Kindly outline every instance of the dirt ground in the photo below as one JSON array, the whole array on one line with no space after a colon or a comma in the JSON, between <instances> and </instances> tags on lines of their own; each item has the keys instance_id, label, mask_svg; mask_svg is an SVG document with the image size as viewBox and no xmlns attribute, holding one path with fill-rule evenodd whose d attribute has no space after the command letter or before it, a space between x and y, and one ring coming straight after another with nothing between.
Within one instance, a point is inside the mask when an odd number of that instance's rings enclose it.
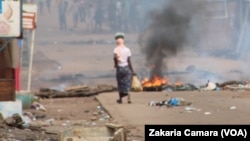
<instances>
[{"instance_id":1,"label":"dirt ground","mask_svg":"<svg viewBox=\"0 0 250 141\"><path fill-rule=\"evenodd\" d=\"M23 129L14 127L9 127L3 124L2 125L0 137L1 140L9 140L10 138L22 141L30 140L34 141L35 140L45 140L47 141L58 140L60 136L59 132L60 133L68 129L73 127L77 127L81 126L82 127L103 126L107 123L116 123L103 108L95 98L96 97L86 97L82 98L78 98L48 99L41 99L40 102L46 108L47 112L37 110L32 108L24 109L23 111L23 115L28 115L26 114L31 112L32 116L28 116L32 120L29 127L40 127L36 130L32 128L27 127Z\"/></svg>"},{"instance_id":2,"label":"dirt ground","mask_svg":"<svg viewBox=\"0 0 250 141\"><path fill-rule=\"evenodd\" d=\"M31 88L32 92L36 92L41 88L51 88L61 90L66 87L85 84L90 86L98 84L106 84L117 85L114 76L115 72L112 61L113 49L115 45L113 39L114 33L91 34L84 31L84 25L81 25L77 31L59 31L57 11L55 7L51 14L38 15L38 23L36 31L32 78ZM57 140L57 135L53 132L75 126L95 126L102 125L107 122L111 122L120 123L105 112L101 114L95 114L99 112L100 104L94 97L85 97L83 98L45 99L41 99L40 103L46 107L45 117L37 119L34 123L43 127L47 132L39 130L37 131L26 129L11 128L0 124L0 139L6 140L11 138L22 141L31 140L46 140L50 141ZM171 82L179 81L192 83L202 85L209 79L215 82L222 82L228 80L243 80L248 79L243 73L246 69L247 62L207 56L199 57L199 53L191 52L187 52L180 55L181 57L170 58L166 60L168 71L172 72L185 71L188 66L193 65L200 69L222 75L219 79L196 74L191 75L179 74L169 76ZM148 76L144 57L137 43L138 34L127 34L127 45L131 48L133 55L132 59L135 70L141 77ZM129 140L143 140L141 135L136 126L128 124L130 131L134 134L130 134ZM21 80L22 90L26 90L27 86L28 71L28 67L22 67L21 76ZM24 112L37 113L37 110L27 109ZM217 95L213 95L210 99L217 99ZM144 100L143 107L149 101ZM240 95L242 98L249 97L245 95ZM223 102L218 104L219 108ZM68 25L72 26L71 21ZM128 114L134 114L132 112Z\"/></svg>"}]
</instances>

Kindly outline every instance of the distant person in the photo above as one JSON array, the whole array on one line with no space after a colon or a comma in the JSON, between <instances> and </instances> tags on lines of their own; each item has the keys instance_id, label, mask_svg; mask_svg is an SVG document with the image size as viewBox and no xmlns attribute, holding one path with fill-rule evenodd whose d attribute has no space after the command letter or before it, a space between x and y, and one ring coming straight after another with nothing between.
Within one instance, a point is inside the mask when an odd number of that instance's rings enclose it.
<instances>
[{"instance_id":1,"label":"distant person","mask_svg":"<svg viewBox=\"0 0 250 141\"><path fill-rule=\"evenodd\" d=\"M133 0L130 7L130 12L129 17L131 25L131 29L132 31L136 31L137 29L137 19L138 21L137 17L138 13L137 12L137 4L138 4L136 0Z\"/></svg>"},{"instance_id":2,"label":"distant person","mask_svg":"<svg viewBox=\"0 0 250 141\"><path fill-rule=\"evenodd\" d=\"M46 0L46 3L49 14L51 11L51 0Z\"/></svg>"},{"instance_id":3,"label":"distant person","mask_svg":"<svg viewBox=\"0 0 250 141\"><path fill-rule=\"evenodd\" d=\"M87 31L91 32L94 28L95 22L94 15L95 17L95 9L91 3L88 8L89 8L87 11L86 19L87 27Z\"/></svg>"},{"instance_id":4,"label":"distant person","mask_svg":"<svg viewBox=\"0 0 250 141\"><path fill-rule=\"evenodd\" d=\"M124 29L127 33L129 30L129 25L130 21L129 16L129 12L131 4L131 1L129 0L125 0L124 3L123 11L124 15L123 13L124 17L123 18Z\"/></svg>"},{"instance_id":5,"label":"distant person","mask_svg":"<svg viewBox=\"0 0 250 141\"><path fill-rule=\"evenodd\" d=\"M99 3L96 10L95 15L95 28L96 32L101 33L102 32L102 28L104 17L104 11L102 5L102 4L100 1Z\"/></svg>"},{"instance_id":6,"label":"distant person","mask_svg":"<svg viewBox=\"0 0 250 141\"><path fill-rule=\"evenodd\" d=\"M78 25L80 18L80 9L79 11L80 5L80 1L76 0L73 0L71 7L69 11L70 12L72 12L73 28L74 29L75 29L79 26Z\"/></svg>"},{"instance_id":7,"label":"distant person","mask_svg":"<svg viewBox=\"0 0 250 141\"><path fill-rule=\"evenodd\" d=\"M136 27L137 31L140 30L142 30L144 24L143 19L143 9L141 3L138 3L136 6L136 14L137 12L136 19L137 19L136 22Z\"/></svg>"},{"instance_id":8,"label":"distant person","mask_svg":"<svg viewBox=\"0 0 250 141\"><path fill-rule=\"evenodd\" d=\"M116 9L116 5L115 0L110 0L108 6L107 10L109 11L107 11L108 15L109 26L112 31L116 29L114 28L116 24L116 20L115 16L116 18L116 13L114 12Z\"/></svg>"},{"instance_id":9,"label":"distant person","mask_svg":"<svg viewBox=\"0 0 250 141\"><path fill-rule=\"evenodd\" d=\"M85 15L86 9L85 11L86 7L86 0L80 0L79 8L80 20L81 22L85 22L85 18L86 14Z\"/></svg>"},{"instance_id":10,"label":"distant person","mask_svg":"<svg viewBox=\"0 0 250 141\"><path fill-rule=\"evenodd\" d=\"M131 103L130 93L131 87L132 74L134 74L134 73L130 58L131 58L131 52L129 48L125 46L124 41L125 36L124 33L117 33L115 36L115 41L116 39L117 46L114 50L114 66L116 69L116 76L118 87L119 94L119 98L117 101L117 103L121 104L122 102L122 98L126 96L128 97L127 102L130 103Z\"/></svg>"},{"instance_id":11,"label":"distant person","mask_svg":"<svg viewBox=\"0 0 250 141\"><path fill-rule=\"evenodd\" d=\"M39 13L42 14L43 14L44 2L44 0L38 0Z\"/></svg>"},{"instance_id":12,"label":"distant person","mask_svg":"<svg viewBox=\"0 0 250 141\"><path fill-rule=\"evenodd\" d=\"M59 12L58 10L59 14L59 18L60 30L67 30L67 25L66 16L68 5L68 1L66 0L61 0L60 2L59 0L59 5L58 6Z\"/></svg>"},{"instance_id":13,"label":"distant person","mask_svg":"<svg viewBox=\"0 0 250 141\"><path fill-rule=\"evenodd\" d=\"M122 12L123 6L122 8L123 4L121 1L122 0L117 0L116 4L116 8L115 15L116 13L115 17L116 15L115 20L115 24L116 22L115 27L116 30L121 30L122 26L122 24L123 12L122 14L123 10Z\"/></svg>"}]
</instances>

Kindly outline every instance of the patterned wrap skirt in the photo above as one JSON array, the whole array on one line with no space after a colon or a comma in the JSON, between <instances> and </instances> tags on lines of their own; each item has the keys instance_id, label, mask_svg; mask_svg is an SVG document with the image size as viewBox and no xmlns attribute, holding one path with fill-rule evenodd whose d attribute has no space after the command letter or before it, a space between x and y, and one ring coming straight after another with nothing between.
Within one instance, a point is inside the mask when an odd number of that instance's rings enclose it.
<instances>
[{"instance_id":1,"label":"patterned wrap skirt","mask_svg":"<svg viewBox=\"0 0 250 141\"><path fill-rule=\"evenodd\" d=\"M118 67L116 71L116 76L118 87L119 94L120 93L124 95L124 96L128 94L131 89L131 85L132 73L130 68L128 67L130 66L127 66L123 67Z\"/></svg>"}]
</instances>

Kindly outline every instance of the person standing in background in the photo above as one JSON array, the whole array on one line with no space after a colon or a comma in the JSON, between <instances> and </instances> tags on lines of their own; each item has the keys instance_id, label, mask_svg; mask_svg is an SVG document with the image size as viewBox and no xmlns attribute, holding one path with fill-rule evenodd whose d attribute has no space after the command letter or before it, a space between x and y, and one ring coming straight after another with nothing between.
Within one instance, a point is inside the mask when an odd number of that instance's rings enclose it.
<instances>
[{"instance_id":1,"label":"person standing in background","mask_svg":"<svg viewBox=\"0 0 250 141\"><path fill-rule=\"evenodd\" d=\"M109 0L108 9L108 16L109 26L111 30L111 31L115 30L116 22L116 13L114 12L116 9L116 4L115 0Z\"/></svg>"},{"instance_id":2,"label":"person standing in background","mask_svg":"<svg viewBox=\"0 0 250 141\"><path fill-rule=\"evenodd\" d=\"M70 6L69 12L72 12L72 16L73 26L72 30L76 29L78 26L79 21L80 17L80 8L79 10L80 6L80 1L78 0L73 0L72 3L71 8Z\"/></svg>"},{"instance_id":3,"label":"person standing in background","mask_svg":"<svg viewBox=\"0 0 250 141\"><path fill-rule=\"evenodd\" d=\"M124 22L124 29L127 33L129 30L129 20L130 22L129 17L129 13L131 2L130 0L125 0L124 5L125 5L124 8L124 19L123 24Z\"/></svg>"},{"instance_id":4,"label":"person standing in background","mask_svg":"<svg viewBox=\"0 0 250 141\"><path fill-rule=\"evenodd\" d=\"M51 11L51 0L46 0L46 3L49 14Z\"/></svg>"},{"instance_id":5,"label":"person standing in background","mask_svg":"<svg viewBox=\"0 0 250 141\"><path fill-rule=\"evenodd\" d=\"M94 30L95 20L94 22L95 18L94 20L95 13L95 9L94 6L90 3L87 10L86 20L87 26L87 30L88 32L92 32L93 28Z\"/></svg>"},{"instance_id":6,"label":"person standing in background","mask_svg":"<svg viewBox=\"0 0 250 141\"><path fill-rule=\"evenodd\" d=\"M131 52L129 48L125 46L124 41L125 36L124 33L117 33L115 36L115 41L116 39L117 46L114 50L114 66L116 70L116 76L118 87L119 94L119 98L117 101L118 105L122 103L122 98L126 96L128 97L127 102L130 103L131 103L131 99L130 94L131 86L132 76L134 73L134 71L131 62Z\"/></svg>"},{"instance_id":7,"label":"person standing in background","mask_svg":"<svg viewBox=\"0 0 250 141\"><path fill-rule=\"evenodd\" d=\"M44 0L39 0L37 1L38 3L39 13L42 14L43 14L44 2Z\"/></svg>"},{"instance_id":8,"label":"person standing in background","mask_svg":"<svg viewBox=\"0 0 250 141\"><path fill-rule=\"evenodd\" d=\"M67 30L67 26L66 15L68 7L68 1L66 0L61 0L60 2L59 0L58 10L59 14L58 12L59 16L59 18L60 30L64 31Z\"/></svg>"},{"instance_id":9,"label":"person standing in background","mask_svg":"<svg viewBox=\"0 0 250 141\"><path fill-rule=\"evenodd\" d=\"M115 21L116 19L115 24L116 22L115 26L116 31L117 30L121 30L122 28L122 17L123 19L122 12L122 5L123 7L121 0L117 0L116 3L116 8L115 12L116 16L115 14Z\"/></svg>"},{"instance_id":10,"label":"person standing in background","mask_svg":"<svg viewBox=\"0 0 250 141\"><path fill-rule=\"evenodd\" d=\"M85 8L86 10L86 0L80 0L79 9L80 18L80 22L85 22L85 17L86 13L85 15L86 11Z\"/></svg>"},{"instance_id":11,"label":"person standing in background","mask_svg":"<svg viewBox=\"0 0 250 141\"><path fill-rule=\"evenodd\" d=\"M135 32L137 29L137 24L136 26L137 22L137 13L138 15L137 10L137 0L133 0L131 4L130 8L129 12L130 10L129 17L131 25L131 30Z\"/></svg>"},{"instance_id":12,"label":"person standing in background","mask_svg":"<svg viewBox=\"0 0 250 141\"><path fill-rule=\"evenodd\" d=\"M99 0L96 10L95 15L95 30L97 33L101 33L102 31L102 27L104 18L104 14L103 5L101 1L102 0Z\"/></svg>"}]
</instances>

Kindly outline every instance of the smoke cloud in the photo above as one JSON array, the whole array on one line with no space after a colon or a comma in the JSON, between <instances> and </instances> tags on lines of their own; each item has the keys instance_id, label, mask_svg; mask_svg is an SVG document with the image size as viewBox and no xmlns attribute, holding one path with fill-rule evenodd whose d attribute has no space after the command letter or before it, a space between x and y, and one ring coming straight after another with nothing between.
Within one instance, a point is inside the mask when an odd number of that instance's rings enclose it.
<instances>
[{"instance_id":1,"label":"smoke cloud","mask_svg":"<svg viewBox=\"0 0 250 141\"><path fill-rule=\"evenodd\" d=\"M152 67L151 77L155 75L162 76L162 69L166 69L163 62L165 58L173 56L183 49L189 47L187 46L192 46L194 39L199 36L199 32L194 32L201 29L202 29L202 20L201 19L205 17L207 13L204 4L204 2L191 0L167 0L163 9L158 10L154 11L150 14L150 23L147 29L144 33L140 35L139 40L139 44L142 48L146 58L147 63Z\"/></svg>"}]
</instances>

